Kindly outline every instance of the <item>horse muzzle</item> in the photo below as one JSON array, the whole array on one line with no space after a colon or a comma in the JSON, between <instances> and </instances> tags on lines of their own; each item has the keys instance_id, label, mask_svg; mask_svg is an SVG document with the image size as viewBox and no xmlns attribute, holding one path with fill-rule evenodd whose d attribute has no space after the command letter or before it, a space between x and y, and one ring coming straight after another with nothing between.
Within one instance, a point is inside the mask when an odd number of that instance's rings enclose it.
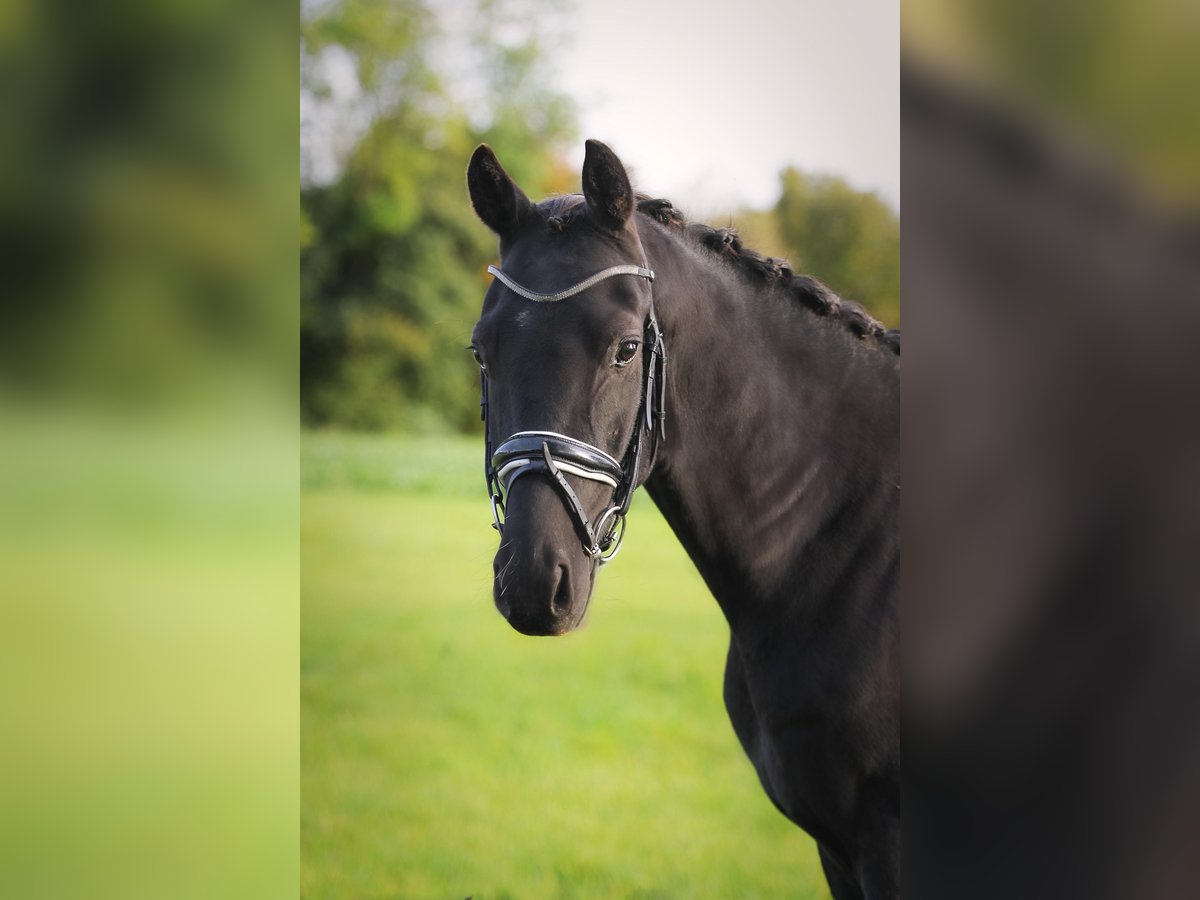
<instances>
[{"instance_id":1,"label":"horse muzzle","mask_svg":"<svg viewBox=\"0 0 1200 900\"><path fill-rule=\"evenodd\" d=\"M561 635L582 624L589 603L597 566L583 553L568 513L552 483L545 476L523 478L519 488L510 494L502 541L495 557L493 594L495 605L516 631L531 635Z\"/></svg>"}]
</instances>

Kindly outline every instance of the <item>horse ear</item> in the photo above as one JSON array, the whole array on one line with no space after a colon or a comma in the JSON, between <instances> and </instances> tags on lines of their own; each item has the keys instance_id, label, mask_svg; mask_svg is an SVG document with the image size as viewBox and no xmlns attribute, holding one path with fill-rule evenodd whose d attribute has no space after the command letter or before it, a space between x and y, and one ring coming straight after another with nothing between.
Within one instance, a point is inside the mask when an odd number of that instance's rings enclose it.
<instances>
[{"instance_id":1,"label":"horse ear","mask_svg":"<svg viewBox=\"0 0 1200 900\"><path fill-rule=\"evenodd\" d=\"M603 226L615 231L623 228L634 211L635 198L627 173L621 161L609 147L597 140L587 140L585 144L585 156L582 172L582 182L584 197L593 215Z\"/></svg>"},{"instance_id":2,"label":"horse ear","mask_svg":"<svg viewBox=\"0 0 1200 900\"><path fill-rule=\"evenodd\" d=\"M493 232L502 237L511 234L525 217L531 206L530 201L502 167L490 146L485 143L479 145L473 153L467 172L468 189L472 204L478 216Z\"/></svg>"}]
</instances>

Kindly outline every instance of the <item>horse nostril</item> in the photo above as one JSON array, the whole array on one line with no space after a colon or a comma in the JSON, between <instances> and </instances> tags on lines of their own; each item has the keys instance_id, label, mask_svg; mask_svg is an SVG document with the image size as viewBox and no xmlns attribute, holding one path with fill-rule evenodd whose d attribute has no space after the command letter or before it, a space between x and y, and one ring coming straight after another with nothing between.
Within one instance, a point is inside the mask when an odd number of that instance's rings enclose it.
<instances>
[{"instance_id":1,"label":"horse nostril","mask_svg":"<svg viewBox=\"0 0 1200 900\"><path fill-rule=\"evenodd\" d=\"M555 616L560 617L569 612L571 605L571 597L569 575L566 564L560 564L557 569L558 575L551 602L551 609Z\"/></svg>"}]
</instances>

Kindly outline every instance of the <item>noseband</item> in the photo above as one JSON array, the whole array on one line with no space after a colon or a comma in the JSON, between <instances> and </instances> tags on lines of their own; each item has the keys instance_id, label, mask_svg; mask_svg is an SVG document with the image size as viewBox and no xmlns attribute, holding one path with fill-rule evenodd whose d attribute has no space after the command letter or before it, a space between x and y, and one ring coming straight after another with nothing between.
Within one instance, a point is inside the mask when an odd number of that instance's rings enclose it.
<instances>
[{"instance_id":1,"label":"noseband","mask_svg":"<svg viewBox=\"0 0 1200 900\"><path fill-rule=\"evenodd\" d=\"M531 472L546 472L558 490L579 532L585 554L601 566L614 558L624 537L626 516L636 488L643 457L643 436L649 435L651 466L664 428L666 347L655 314L651 287L651 303L644 327L643 356L643 388L633 434L621 462L601 449L582 440L550 431L521 431L510 436L493 451L488 426L488 380L486 370L481 367L481 415L485 431L485 472L494 521L492 526L503 533L504 503L516 479ZM523 287L493 265L487 271L517 295L537 303L557 302L576 295L613 276L628 275L644 278L652 285L655 274L645 266L619 265L603 270L555 294L538 293ZM613 491L610 504L593 524L565 475L570 475L608 485Z\"/></svg>"}]
</instances>

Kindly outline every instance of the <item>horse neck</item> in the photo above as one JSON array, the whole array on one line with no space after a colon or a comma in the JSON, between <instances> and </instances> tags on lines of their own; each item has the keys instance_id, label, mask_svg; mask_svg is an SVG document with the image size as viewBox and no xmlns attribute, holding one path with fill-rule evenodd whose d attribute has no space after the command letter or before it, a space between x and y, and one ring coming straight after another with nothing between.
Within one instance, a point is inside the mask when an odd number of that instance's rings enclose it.
<instances>
[{"instance_id":1,"label":"horse neck","mask_svg":"<svg viewBox=\"0 0 1200 900\"><path fill-rule=\"evenodd\" d=\"M667 431L647 488L736 629L739 620L768 621L764 608L789 615L805 604L815 610L854 581L854 592L867 593L894 580L898 510L899 384L896 357L851 335L840 323L817 317L780 289L755 288L708 250L697 249L660 227L643 228L643 241L656 274L655 303L668 343Z\"/></svg>"}]
</instances>

